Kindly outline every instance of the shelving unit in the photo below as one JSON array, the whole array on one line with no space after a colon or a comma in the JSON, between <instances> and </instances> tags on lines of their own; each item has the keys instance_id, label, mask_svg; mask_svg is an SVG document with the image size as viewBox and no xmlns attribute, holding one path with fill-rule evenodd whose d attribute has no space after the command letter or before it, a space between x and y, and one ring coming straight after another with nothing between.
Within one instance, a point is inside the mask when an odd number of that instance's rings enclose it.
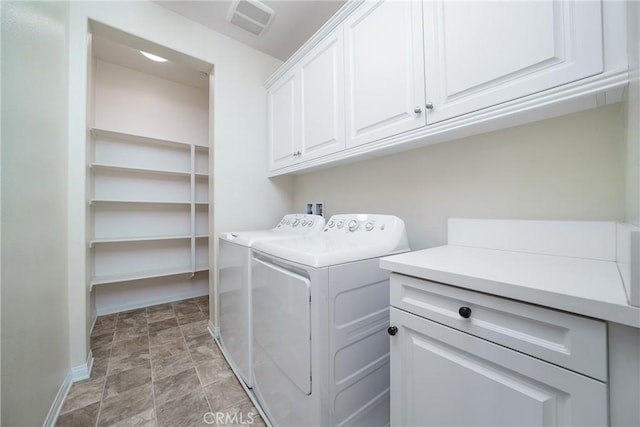
<instances>
[{"instance_id":1,"label":"shelving unit","mask_svg":"<svg viewBox=\"0 0 640 427\"><path fill-rule=\"evenodd\" d=\"M90 238L88 243L91 262L91 286L186 274L194 274L208 270L208 147L184 142L152 138L104 129L91 128L90 133L90 159L88 165L90 188L89 210L90 214Z\"/></svg>"}]
</instances>

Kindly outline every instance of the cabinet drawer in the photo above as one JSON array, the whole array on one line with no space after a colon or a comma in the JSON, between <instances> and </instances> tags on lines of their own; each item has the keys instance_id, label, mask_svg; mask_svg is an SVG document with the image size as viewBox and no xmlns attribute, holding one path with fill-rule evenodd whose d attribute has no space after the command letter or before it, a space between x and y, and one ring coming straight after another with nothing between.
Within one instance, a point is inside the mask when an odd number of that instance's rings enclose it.
<instances>
[{"instance_id":1,"label":"cabinet drawer","mask_svg":"<svg viewBox=\"0 0 640 427\"><path fill-rule=\"evenodd\" d=\"M429 281L405 276L393 273L391 277L390 301L392 306L530 355L584 374L602 381L607 380L607 355L606 326L605 322L462 289ZM461 307L471 308L471 314L467 319L458 314Z\"/></svg>"}]
</instances>

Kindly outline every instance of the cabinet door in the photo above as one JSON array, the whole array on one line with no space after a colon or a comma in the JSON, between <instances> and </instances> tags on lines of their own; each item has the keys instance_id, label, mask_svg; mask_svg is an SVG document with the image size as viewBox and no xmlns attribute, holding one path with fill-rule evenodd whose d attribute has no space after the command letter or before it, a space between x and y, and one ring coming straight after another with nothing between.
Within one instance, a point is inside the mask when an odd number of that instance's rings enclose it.
<instances>
[{"instance_id":1,"label":"cabinet door","mask_svg":"<svg viewBox=\"0 0 640 427\"><path fill-rule=\"evenodd\" d=\"M602 16L601 1L562 0L510 1L459 1L433 0L424 3L425 52L427 88L427 101L433 103L434 109L428 112L427 123L433 123L538 92L602 72L603 68Z\"/></svg>"},{"instance_id":2,"label":"cabinet door","mask_svg":"<svg viewBox=\"0 0 640 427\"><path fill-rule=\"evenodd\" d=\"M388 1L367 2L354 13L345 24L345 56L347 83L347 145L351 147L363 144L423 126L425 125L424 100L424 67L422 42L421 1Z\"/></svg>"},{"instance_id":3,"label":"cabinet door","mask_svg":"<svg viewBox=\"0 0 640 427\"><path fill-rule=\"evenodd\" d=\"M605 384L548 363L397 309L391 308L391 325L398 327L398 333L391 338L391 425L403 426L607 426L607 388Z\"/></svg>"},{"instance_id":4,"label":"cabinet door","mask_svg":"<svg viewBox=\"0 0 640 427\"><path fill-rule=\"evenodd\" d=\"M300 143L301 161L307 160L335 152L345 148L344 109L344 66L342 30L340 29L335 33L328 37L302 60L297 73L301 95L301 138Z\"/></svg>"},{"instance_id":5,"label":"cabinet door","mask_svg":"<svg viewBox=\"0 0 640 427\"><path fill-rule=\"evenodd\" d=\"M287 166L293 163L297 160L294 154L296 150L297 118L297 100L295 74L292 71L284 76L269 89L268 94L269 128L270 168L272 170Z\"/></svg>"}]
</instances>

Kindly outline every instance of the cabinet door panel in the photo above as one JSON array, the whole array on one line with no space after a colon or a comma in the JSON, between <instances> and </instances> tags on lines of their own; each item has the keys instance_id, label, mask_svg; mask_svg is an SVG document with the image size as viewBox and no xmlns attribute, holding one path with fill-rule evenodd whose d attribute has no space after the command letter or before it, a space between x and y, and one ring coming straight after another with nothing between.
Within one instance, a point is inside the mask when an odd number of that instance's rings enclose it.
<instances>
[{"instance_id":1,"label":"cabinet door panel","mask_svg":"<svg viewBox=\"0 0 640 427\"><path fill-rule=\"evenodd\" d=\"M492 1L454 1L437 0L425 2L424 11L427 99L436 106L428 115L427 122L432 123L531 94L602 72L603 68L601 6L600 1L553 0L504 2Z\"/></svg>"},{"instance_id":2,"label":"cabinet door panel","mask_svg":"<svg viewBox=\"0 0 640 427\"><path fill-rule=\"evenodd\" d=\"M357 10L345 25L345 41L347 76L347 118L348 146L356 146L419 127L425 125L424 108L424 72L422 44L421 6L420 2L394 1L381 1L367 3ZM413 111L417 107L424 111L418 113Z\"/></svg>"},{"instance_id":3,"label":"cabinet door panel","mask_svg":"<svg viewBox=\"0 0 640 427\"><path fill-rule=\"evenodd\" d=\"M391 324L398 327L398 335L391 337L391 425L441 426L446 425L469 426L566 426L607 425L607 392L605 384L453 329L394 308L391 308Z\"/></svg>"},{"instance_id":4,"label":"cabinet door panel","mask_svg":"<svg viewBox=\"0 0 640 427\"><path fill-rule=\"evenodd\" d=\"M301 114L302 136L300 150L302 154L301 160L307 160L343 149L345 145L344 134L344 65L342 32L338 31L335 35L328 37L306 57L301 64L299 73L301 92Z\"/></svg>"},{"instance_id":5,"label":"cabinet door panel","mask_svg":"<svg viewBox=\"0 0 640 427\"><path fill-rule=\"evenodd\" d=\"M294 153L295 149L296 127L296 114L297 109L296 100L296 92L295 75L291 73L284 77L270 89L268 93L269 111L269 138L271 169L277 169L292 164L295 160Z\"/></svg>"}]
</instances>

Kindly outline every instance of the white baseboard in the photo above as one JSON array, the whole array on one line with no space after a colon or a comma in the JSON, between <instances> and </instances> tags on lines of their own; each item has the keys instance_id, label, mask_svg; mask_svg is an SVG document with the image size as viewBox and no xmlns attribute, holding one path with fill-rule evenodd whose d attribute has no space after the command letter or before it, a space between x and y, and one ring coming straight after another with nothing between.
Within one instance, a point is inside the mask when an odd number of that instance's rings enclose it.
<instances>
[{"instance_id":1,"label":"white baseboard","mask_svg":"<svg viewBox=\"0 0 640 427\"><path fill-rule=\"evenodd\" d=\"M43 427L55 427L58 417L63 406L65 400L73 383L72 378L72 374L70 370L65 377L61 385L44 422L43 423Z\"/></svg>"},{"instance_id":2,"label":"white baseboard","mask_svg":"<svg viewBox=\"0 0 640 427\"><path fill-rule=\"evenodd\" d=\"M208 329L211 335L216 339L218 339L220 336L220 329L219 327L214 325L211 320L208 320Z\"/></svg>"},{"instance_id":3,"label":"white baseboard","mask_svg":"<svg viewBox=\"0 0 640 427\"><path fill-rule=\"evenodd\" d=\"M91 371L94 359L93 360L92 351L89 351L87 362L78 366L72 367L71 371L72 381L75 382L88 379L90 378Z\"/></svg>"}]
</instances>

